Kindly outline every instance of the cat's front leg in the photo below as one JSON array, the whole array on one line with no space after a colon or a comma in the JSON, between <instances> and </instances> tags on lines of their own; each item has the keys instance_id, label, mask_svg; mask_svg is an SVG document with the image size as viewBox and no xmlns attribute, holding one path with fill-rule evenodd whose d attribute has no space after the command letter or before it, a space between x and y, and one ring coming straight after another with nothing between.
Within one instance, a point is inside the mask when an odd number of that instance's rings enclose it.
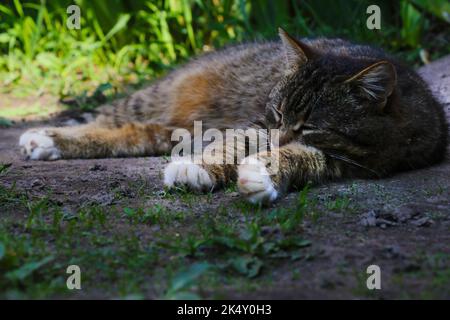
<instances>
[{"instance_id":1,"label":"cat's front leg","mask_svg":"<svg viewBox=\"0 0 450 320\"><path fill-rule=\"evenodd\" d=\"M196 191L208 192L219 188L236 180L237 174L235 165L227 164L208 164L206 163L196 164L188 157L173 160L165 169L164 174L164 186L171 188L178 186L186 186L190 189Z\"/></svg>"},{"instance_id":2,"label":"cat's front leg","mask_svg":"<svg viewBox=\"0 0 450 320\"><path fill-rule=\"evenodd\" d=\"M181 158L171 162L165 169L164 174L164 185L167 187L172 188L176 186L186 186L193 190L198 191L208 191L212 189L215 185L215 181L213 177L209 174L207 170L200 165L193 162L187 158Z\"/></svg>"},{"instance_id":3,"label":"cat's front leg","mask_svg":"<svg viewBox=\"0 0 450 320\"><path fill-rule=\"evenodd\" d=\"M281 186L278 182L277 177L270 168L269 164L271 162L267 154L251 155L244 159L242 163L238 167L238 179L237 183L239 191L249 202L257 204L258 203L264 203L266 204L275 201L279 196L281 190Z\"/></svg>"},{"instance_id":4,"label":"cat's front leg","mask_svg":"<svg viewBox=\"0 0 450 320\"><path fill-rule=\"evenodd\" d=\"M324 154L320 150L294 142L283 146L269 153L265 152L252 155L244 159L238 168L238 177L237 182L240 193L251 203L262 203L267 204L272 202L279 198L282 194L295 187L300 187L310 181L317 182L325 178L331 174L335 176L340 174L338 169L330 166Z\"/></svg>"}]
</instances>

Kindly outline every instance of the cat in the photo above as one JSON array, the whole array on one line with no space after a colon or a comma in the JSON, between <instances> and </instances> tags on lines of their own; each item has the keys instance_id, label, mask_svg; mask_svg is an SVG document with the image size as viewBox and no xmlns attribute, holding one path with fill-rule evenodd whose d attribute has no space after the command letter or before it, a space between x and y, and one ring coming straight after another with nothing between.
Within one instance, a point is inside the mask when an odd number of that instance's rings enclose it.
<instances>
[{"instance_id":1,"label":"cat","mask_svg":"<svg viewBox=\"0 0 450 320\"><path fill-rule=\"evenodd\" d=\"M309 182L318 183L337 178L368 177L384 177L400 171L424 167L442 160L445 155L448 130L443 108L432 95L424 82L415 72L381 50L340 39L297 39L279 29L280 40L236 45L197 57L151 85L112 105L99 108L99 114L94 122L74 127L28 129L20 138L19 144L22 151L29 159L38 160L134 156L155 156L169 153L175 142L171 140L171 134L175 128L186 128L192 132L194 121L201 120L204 128L233 129L259 128L278 129L280 133L280 147L250 155L241 164L197 164L185 159L176 159L169 163L164 172L164 186L171 187L183 185L195 190L206 191L236 182L241 196L253 203L271 203L289 191L303 186ZM279 164L276 172L270 165L270 158L275 156Z\"/></svg>"}]
</instances>

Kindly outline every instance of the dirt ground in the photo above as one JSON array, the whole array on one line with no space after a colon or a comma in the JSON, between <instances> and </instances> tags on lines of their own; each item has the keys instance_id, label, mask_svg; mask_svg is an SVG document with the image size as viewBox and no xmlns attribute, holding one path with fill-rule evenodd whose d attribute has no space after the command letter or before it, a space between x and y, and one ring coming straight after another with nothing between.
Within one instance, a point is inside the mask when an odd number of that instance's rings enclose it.
<instances>
[{"instance_id":1,"label":"dirt ground","mask_svg":"<svg viewBox=\"0 0 450 320\"><path fill-rule=\"evenodd\" d=\"M448 156L443 163L421 170L399 174L387 179L342 181L312 188L308 195L309 202L314 204L317 215L305 217L301 222L301 236L310 242L302 259L289 258L266 262L260 274L250 279L233 274L233 280L219 280L210 285L206 283L198 293L201 298L262 298L279 299L328 298L335 299L358 298L433 298L450 299L450 161ZM0 176L0 184L9 188L15 182L17 190L26 190L30 196L41 197L51 191L50 199L68 211L73 211L87 203L95 202L107 210L111 207L151 207L162 203L167 209L180 210L189 207L190 219L174 222L166 231L183 238L192 228L193 223L202 223L204 217L218 215L218 207L230 207L230 217L239 222L245 216L231 204L241 201L235 191L219 191L209 196L193 195L188 206L182 199L161 197L162 184L161 173L168 159L160 157L82 160L63 160L52 162L24 161L18 151L17 144L20 134L35 123L20 123L0 131L0 163L12 164L7 174ZM450 56L419 69L433 91L444 103L448 116L450 116ZM156 232L162 232L157 224L142 224L132 229L126 219L111 217L113 223L108 234L134 232L139 234L139 241L151 242ZM85 283L81 293L69 293L70 298L109 298L118 296L113 289L99 289L93 284ZM381 290L366 289L367 267L374 264L381 268ZM276 209L292 207L298 199L298 193L294 193L258 214L264 215ZM1 217L16 218L19 225L26 217L26 212L22 213L13 206L0 208ZM147 298L160 298L159 289L145 288L143 296ZM205 252L202 259L215 260L215 253ZM192 262L197 259L187 256L180 261ZM266 226L264 233L278 232ZM67 119L49 120L59 124ZM67 296L50 293L48 297ZM118 189L122 197L117 197Z\"/></svg>"}]
</instances>

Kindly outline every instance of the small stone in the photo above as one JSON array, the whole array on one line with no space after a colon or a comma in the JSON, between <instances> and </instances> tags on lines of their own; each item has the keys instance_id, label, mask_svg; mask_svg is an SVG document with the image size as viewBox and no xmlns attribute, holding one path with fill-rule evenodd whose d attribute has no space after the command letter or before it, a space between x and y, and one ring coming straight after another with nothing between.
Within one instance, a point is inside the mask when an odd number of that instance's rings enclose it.
<instances>
[{"instance_id":1,"label":"small stone","mask_svg":"<svg viewBox=\"0 0 450 320\"><path fill-rule=\"evenodd\" d=\"M391 219L397 222L401 223L405 223L410 220L419 215L420 215L420 211L413 205L409 204L398 207L391 212L392 217Z\"/></svg>"},{"instance_id":2,"label":"small stone","mask_svg":"<svg viewBox=\"0 0 450 320\"><path fill-rule=\"evenodd\" d=\"M449 200L444 196L433 196L425 200L427 202L433 204L438 204L445 203Z\"/></svg>"},{"instance_id":3,"label":"small stone","mask_svg":"<svg viewBox=\"0 0 450 320\"><path fill-rule=\"evenodd\" d=\"M395 226L398 224L394 222L389 220L383 219L379 218L381 219L376 219L376 225L381 227L382 228L386 228L388 226Z\"/></svg>"},{"instance_id":4,"label":"small stone","mask_svg":"<svg viewBox=\"0 0 450 320\"><path fill-rule=\"evenodd\" d=\"M424 217L413 221L411 221L411 225L412 224L418 227L426 227L431 226L434 222L433 220L427 217Z\"/></svg>"},{"instance_id":5,"label":"small stone","mask_svg":"<svg viewBox=\"0 0 450 320\"><path fill-rule=\"evenodd\" d=\"M390 245L383 248L383 256L389 259L393 259L398 258L403 256L403 254L402 254L399 246L395 245Z\"/></svg>"},{"instance_id":6,"label":"small stone","mask_svg":"<svg viewBox=\"0 0 450 320\"><path fill-rule=\"evenodd\" d=\"M120 187L120 183L117 181L113 181L109 183L109 187L112 188L116 188ZM161 190L161 193L163 193L165 192Z\"/></svg>"},{"instance_id":7,"label":"small stone","mask_svg":"<svg viewBox=\"0 0 450 320\"><path fill-rule=\"evenodd\" d=\"M35 179L34 181L33 179L31 186L32 188L39 187L43 186L45 184L39 179Z\"/></svg>"},{"instance_id":8,"label":"small stone","mask_svg":"<svg viewBox=\"0 0 450 320\"><path fill-rule=\"evenodd\" d=\"M382 211L377 215L378 219L379 219L390 222L397 222L398 220L397 216L392 212L388 211Z\"/></svg>"},{"instance_id":9,"label":"small stone","mask_svg":"<svg viewBox=\"0 0 450 320\"><path fill-rule=\"evenodd\" d=\"M375 210L372 210L368 212L364 214L363 214L360 220L359 224L366 227L371 227L376 226L377 215Z\"/></svg>"},{"instance_id":10,"label":"small stone","mask_svg":"<svg viewBox=\"0 0 450 320\"><path fill-rule=\"evenodd\" d=\"M101 206L107 206L113 204L114 200L114 195L107 193L100 193L90 197L89 201L97 204Z\"/></svg>"},{"instance_id":11,"label":"small stone","mask_svg":"<svg viewBox=\"0 0 450 320\"><path fill-rule=\"evenodd\" d=\"M93 166L89 167L89 171L106 171L107 169L107 167L99 164L94 164Z\"/></svg>"}]
</instances>

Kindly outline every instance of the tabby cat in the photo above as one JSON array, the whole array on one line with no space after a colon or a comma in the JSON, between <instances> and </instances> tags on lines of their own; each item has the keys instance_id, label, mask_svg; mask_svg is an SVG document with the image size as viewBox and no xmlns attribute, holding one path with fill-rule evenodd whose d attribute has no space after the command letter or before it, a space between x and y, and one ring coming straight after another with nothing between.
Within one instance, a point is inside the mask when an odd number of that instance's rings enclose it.
<instances>
[{"instance_id":1,"label":"tabby cat","mask_svg":"<svg viewBox=\"0 0 450 320\"><path fill-rule=\"evenodd\" d=\"M234 129L257 128L279 129L281 143L278 149L251 155L255 161L238 164L216 165L177 160L171 162L165 169L164 184L169 187L185 185L195 190L210 190L236 181L240 192L247 200L256 203L272 202L289 190L300 187L309 181L316 182L343 177L382 177L399 171L423 167L437 162L445 156L448 130L442 106L433 97L423 80L413 71L378 49L338 39L295 39L280 28L281 41L241 44L203 55L172 72L152 85L106 107L101 107L96 121L84 125L68 127L31 129L20 137L20 148L27 157L34 160L54 160L62 158L87 158L160 155L169 153L176 142L171 141L171 132L176 128L184 128L193 131L193 121L202 120L204 128ZM279 168L275 173L268 164L269 155L274 154L279 162Z\"/></svg>"}]
</instances>

